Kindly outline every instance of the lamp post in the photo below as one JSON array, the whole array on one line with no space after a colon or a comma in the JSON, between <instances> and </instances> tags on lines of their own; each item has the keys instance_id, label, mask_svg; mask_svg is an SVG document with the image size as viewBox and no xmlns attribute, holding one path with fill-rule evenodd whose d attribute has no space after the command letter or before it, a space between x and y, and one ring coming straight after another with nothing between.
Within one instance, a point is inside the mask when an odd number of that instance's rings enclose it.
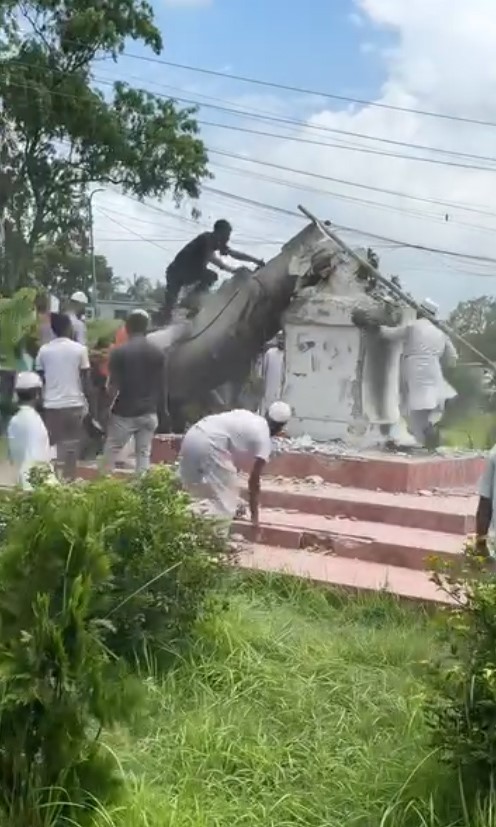
<instances>
[{"instance_id":1,"label":"lamp post","mask_svg":"<svg viewBox=\"0 0 496 827\"><path fill-rule=\"evenodd\" d=\"M94 236L93 209L93 198L97 193L105 191L103 188L96 188L89 193L88 200L88 215L89 219L90 241L91 271L93 298L93 305L95 317L97 316L98 306L97 284Z\"/></svg>"}]
</instances>

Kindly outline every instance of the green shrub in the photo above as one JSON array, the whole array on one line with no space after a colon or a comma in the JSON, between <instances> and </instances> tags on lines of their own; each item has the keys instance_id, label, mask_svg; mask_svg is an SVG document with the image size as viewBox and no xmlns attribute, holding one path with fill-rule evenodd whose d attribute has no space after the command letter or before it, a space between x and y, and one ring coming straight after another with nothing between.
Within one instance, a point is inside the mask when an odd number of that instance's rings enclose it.
<instances>
[{"instance_id":1,"label":"green shrub","mask_svg":"<svg viewBox=\"0 0 496 827\"><path fill-rule=\"evenodd\" d=\"M127 486L115 480L104 480L89 487L89 494L94 500L95 513L105 529L105 541L113 556L112 583L109 611L115 631L108 643L115 653L133 659L151 654L158 660L186 640L199 618L211 608L213 589L219 582L226 553L226 543L212 525L190 511L188 496L179 491L175 474L166 466L160 466Z\"/></svg>"},{"instance_id":2,"label":"green shrub","mask_svg":"<svg viewBox=\"0 0 496 827\"><path fill-rule=\"evenodd\" d=\"M109 631L103 620L100 593L110 574L110 557L93 524L93 516L83 499L70 489L41 487L29 495L12 495L7 537L0 559L0 807L9 824L24 827L71 821L80 823L82 815L95 808L95 802L112 799L120 786L115 763L99 744L98 731L131 713L134 706L132 687L121 662L112 656L104 642Z\"/></svg>"},{"instance_id":3,"label":"green shrub","mask_svg":"<svg viewBox=\"0 0 496 827\"><path fill-rule=\"evenodd\" d=\"M441 656L429 667L429 691L427 697L427 712L435 746L439 749L441 758L450 763L459 772L464 788L472 794L485 792L494 788L496 765L496 576L492 568L469 552L462 566L437 565L433 577L434 581L450 595L453 603L439 614L441 639L444 643Z\"/></svg>"},{"instance_id":4,"label":"green shrub","mask_svg":"<svg viewBox=\"0 0 496 827\"><path fill-rule=\"evenodd\" d=\"M0 498L2 552L0 556L0 806L12 824L32 827L62 822L81 823L98 802L106 803L118 793L119 781L113 757L102 749L98 738L101 728L130 717L136 706L136 684L130 676L129 662L143 655L159 655L188 636L200 615L209 607L210 590L220 577L225 545L212 527L190 513L187 499L177 491L172 473L162 467L130 485L104 479L88 484L55 487L39 484L32 493L14 492Z\"/></svg>"}]
</instances>

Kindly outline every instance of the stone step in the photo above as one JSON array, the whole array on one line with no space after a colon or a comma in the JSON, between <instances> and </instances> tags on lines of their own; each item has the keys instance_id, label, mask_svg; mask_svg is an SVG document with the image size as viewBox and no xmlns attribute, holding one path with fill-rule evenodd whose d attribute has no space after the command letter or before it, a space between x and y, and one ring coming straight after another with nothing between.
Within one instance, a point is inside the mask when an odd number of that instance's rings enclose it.
<instances>
[{"instance_id":1,"label":"stone step","mask_svg":"<svg viewBox=\"0 0 496 827\"><path fill-rule=\"evenodd\" d=\"M421 494L394 493L316 483L291 481L283 478L264 477L262 481L262 503L266 508L286 510L331 517L342 517L359 520L465 535L472 533L474 529L477 496L435 494L428 491Z\"/></svg>"},{"instance_id":2,"label":"stone step","mask_svg":"<svg viewBox=\"0 0 496 827\"><path fill-rule=\"evenodd\" d=\"M290 512L272 509L261 509L260 524L255 536L252 525L247 520L237 520L233 525L232 533L268 546L290 549L313 549L322 555L329 554L343 558L354 558L383 565L421 571L428 566L428 558L434 556L447 560L453 560L460 556L464 548L464 540L460 535L359 520L343 519L319 515Z\"/></svg>"},{"instance_id":3,"label":"stone step","mask_svg":"<svg viewBox=\"0 0 496 827\"><path fill-rule=\"evenodd\" d=\"M430 604L451 602L447 595L431 582L428 573L424 571L414 571L397 566L392 566L356 559L327 556L300 549L276 548L259 544L252 544L238 553L236 561L238 565L246 569L289 575L332 587L368 592L388 592L400 598Z\"/></svg>"},{"instance_id":4,"label":"stone step","mask_svg":"<svg viewBox=\"0 0 496 827\"><path fill-rule=\"evenodd\" d=\"M268 465L267 473L273 476L301 479L318 476L324 482L355 488L410 493L436 488L443 489L455 489L462 488L473 489L482 471L484 460L480 455L424 455L410 456L372 451L355 454L307 452L286 451L274 454ZM180 445L181 437L174 435L161 435L154 438L152 461L170 463L176 460Z\"/></svg>"}]
</instances>

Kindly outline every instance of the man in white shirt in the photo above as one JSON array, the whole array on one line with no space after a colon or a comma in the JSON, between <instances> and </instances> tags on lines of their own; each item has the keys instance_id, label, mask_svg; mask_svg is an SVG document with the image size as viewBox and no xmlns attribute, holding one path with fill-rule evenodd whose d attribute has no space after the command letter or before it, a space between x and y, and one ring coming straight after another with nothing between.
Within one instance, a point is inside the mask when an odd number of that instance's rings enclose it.
<instances>
[{"instance_id":1,"label":"man in white shirt","mask_svg":"<svg viewBox=\"0 0 496 827\"><path fill-rule=\"evenodd\" d=\"M82 435L83 419L88 410L92 416L92 402L89 358L87 348L73 340L71 320L66 314L52 314L51 321L55 339L40 348L36 361L36 369L44 381L44 400L45 418L51 445L57 446L57 459L62 465L63 476L67 479L75 479L79 448Z\"/></svg>"},{"instance_id":2,"label":"man in white shirt","mask_svg":"<svg viewBox=\"0 0 496 827\"><path fill-rule=\"evenodd\" d=\"M236 464L242 457L253 461L249 482L249 501L252 524L257 527L259 520L260 481L263 469L270 457L272 448L272 438L281 432L291 416L291 409L285 402L277 401L271 405L266 418L242 408L215 415L205 417L188 430L183 440L180 453L180 476L184 489L197 499L206 500L212 514L230 523L234 517L238 506L239 486Z\"/></svg>"},{"instance_id":3,"label":"man in white shirt","mask_svg":"<svg viewBox=\"0 0 496 827\"><path fill-rule=\"evenodd\" d=\"M75 340L82 345L87 346L87 331L85 319L85 315L88 302L87 296L81 291L77 291L71 296L70 303L70 309L68 314L71 321Z\"/></svg>"},{"instance_id":4,"label":"man in white shirt","mask_svg":"<svg viewBox=\"0 0 496 827\"><path fill-rule=\"evenodd\" d=\"M49 472L48 480L55 482L51 461L51 449L47 430L41 417L36 409L41 400L42 381L38 374L31 372L22 372L17 375L15 382L15 389L20 407L18 412L13 416L9 424L7 433L9 456L18 473L18 483L26 490L31 490L30 474L34 467L45 467Z\"/></svg>"}]
</instances>

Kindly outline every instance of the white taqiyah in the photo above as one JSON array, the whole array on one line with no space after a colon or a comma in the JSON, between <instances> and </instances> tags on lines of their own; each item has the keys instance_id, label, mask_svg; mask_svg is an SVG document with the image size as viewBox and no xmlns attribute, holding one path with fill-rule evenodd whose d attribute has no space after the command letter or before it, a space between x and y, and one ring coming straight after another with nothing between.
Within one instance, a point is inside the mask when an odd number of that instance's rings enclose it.
<instances>
[{"instance_id":1,"label":"white taqiyah","mask_svg":"<svg viewBox=\"0 0 496 827\"><path fill-rule=\"evenodd\" d=\"M427 298L422 301L420 307L432 315L436 316L439 310L439 306L429 298Z\"/></svg>"},{"instance_id":2,"label":"white taqiyah","mask_svg":"<svg viewBox=\"0 0 496 827\"><path fill-rule=\"evenodd\" d=\"M15 391L36 389L42 387L42 381L40 376L36 373L32 371L25 371L17 374L15 382Z\"/></svg>"},{"instance_id":3,"label":"white taqiyah","mask_svg":"<svg viewBox=\"0 0 496 827\"><path fill-rule=\"evenodd\" d=\"M81 291L77 291L73 293L71 297L71 301L80 304L88 304L88 299L85 293Z\"/></svg>"},{"instance_id":4,"label":"white taqiyah","mask_svg":"<svg viewBox=\"0 0 496 827\"><path fill-rule=\"evenodd\" d=\"M280 424L286 424L291 417L291 410L290 406L286 403L282 401L274 401L270 406L268 410L268 418L274 422Z\"/></svg>"}]
</instances>

